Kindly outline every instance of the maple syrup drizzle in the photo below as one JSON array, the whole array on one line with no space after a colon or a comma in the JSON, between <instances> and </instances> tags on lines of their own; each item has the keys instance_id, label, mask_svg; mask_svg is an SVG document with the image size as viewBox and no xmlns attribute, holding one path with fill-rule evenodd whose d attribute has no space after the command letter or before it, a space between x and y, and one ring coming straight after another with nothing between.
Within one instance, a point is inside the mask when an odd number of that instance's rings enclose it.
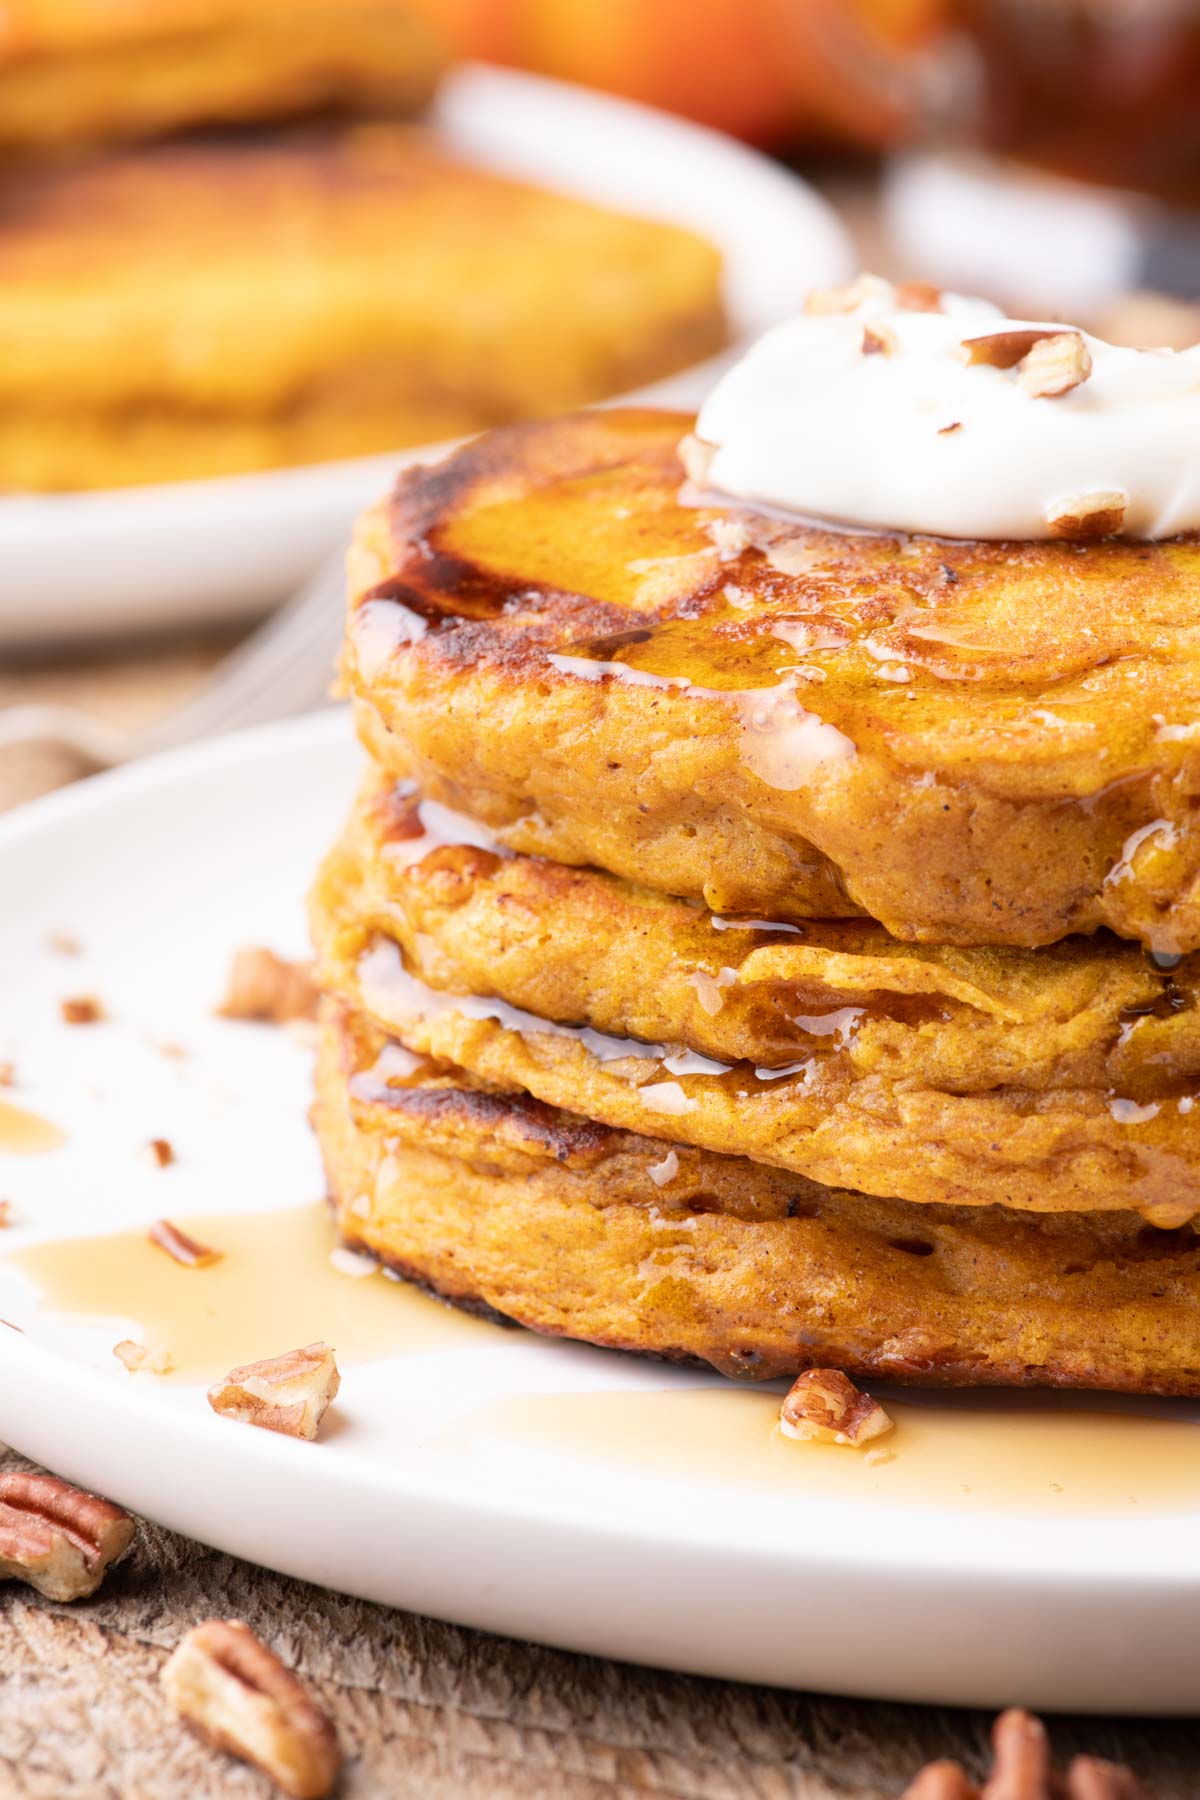
<instances>
[{"instance_id":1,"label":"maple syrup drizzle","mask_svg":"<svg viewBox=\"0 0 1200 1800\"><path fill-rule=\"evenodd\" d=\"M53 1122L30 1110L0 1098L0 1154L7 1153L19 1155L45 1154L61 1147L66 1141L66 1133Z\"/></svg>"}]
</instances>

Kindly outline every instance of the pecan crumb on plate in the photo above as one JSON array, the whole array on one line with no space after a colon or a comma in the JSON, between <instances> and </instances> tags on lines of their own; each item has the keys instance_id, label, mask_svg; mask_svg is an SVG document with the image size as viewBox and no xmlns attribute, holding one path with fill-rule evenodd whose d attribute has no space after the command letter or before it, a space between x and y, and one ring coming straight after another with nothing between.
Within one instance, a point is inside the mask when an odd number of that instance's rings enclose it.
<instances>
[{"instance_id":1,"label":"pecan crumb on plate","mask_svg":"<svg viewBox=\"0 0 1200 1800\"><path fill-rule=\"evenodd\" d=\"M339 1390L340 1378L332 1348L318 1342L273 1358L238 1367L208 1390L209 1405L218 1413L258 1427L309 1440L315 1439L325 1412Z\"/></svg>"},{"instance_id":2,"label":"pecan crumb on plate","mask_svg":"<svg viewBox=\"0 0 1200 1800\"><path fill-rule=\"evenodd\" d=\"M159 1219L152 1224L147 1233L149 1240L181 1265L196 1268L207 1267L219 1260L223 1254L220 1250L202 1243L182 1231L168 1219Z\"/></svg>"},{"instance_id":3,"label":"pecan crumb on plate","mask_svg":"<svg viewBox=\"0 0 1200 1800\"><path fill-rule=\"evenodd\" d=\"M93 996L82 995L64 998L60 1002L60 1012L63 1022L70 1025L84 1025L103 1021L106 1016L103 1006L99 1000Z\"/></svg>"},{"instance_id":4,"label":"pecan crumb on plate","mask_svg":"<svg viewBox=\"0 0 1200 1800\"><path fill-rule=\"evenodd\" d=\"M798 1376L781 1404L780 1431L789 1438L858 1446L893 1429L893 1420L879 1403L858 1389L841 1371L829 1369L810 1369Z\"/></svg>"},{"instance_id":5,"label":"pecan crumb on plate","mask_svg":"<svg viewBox=\"0 0 1200 1800\"><path fill-rule=\"evenodd\" d=\"M113 1353L130 1373L146 1371L160 1376L170 1372L173 1366L170 1354L163 1345L143 1346L131 1340L122 1340L113 1346Z\"/></svg>"}]
</instances>

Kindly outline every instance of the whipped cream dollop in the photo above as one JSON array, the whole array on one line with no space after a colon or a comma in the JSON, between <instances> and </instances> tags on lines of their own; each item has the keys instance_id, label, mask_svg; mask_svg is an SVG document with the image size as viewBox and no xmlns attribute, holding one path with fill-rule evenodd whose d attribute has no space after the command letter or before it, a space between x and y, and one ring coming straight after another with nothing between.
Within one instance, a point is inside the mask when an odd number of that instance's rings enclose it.
<instances>
[{"instance_id":1,"label":"whipped cream dollop","mask_svg":"<svg viewBox=\"0 0 1200 1800\"><path fill-rule=\"evenodd\" d=\"M702 406L688 470L703 489L852 527L907 531L963 539L1097 538L1114 532L1150 540L1200 528L1200 346L1182 352L1117 347L1062 323L1010 319L984 301L861 277L849 287L812 296L807 312L770 330L728 371Z\"/></svg>"}]
</instances>

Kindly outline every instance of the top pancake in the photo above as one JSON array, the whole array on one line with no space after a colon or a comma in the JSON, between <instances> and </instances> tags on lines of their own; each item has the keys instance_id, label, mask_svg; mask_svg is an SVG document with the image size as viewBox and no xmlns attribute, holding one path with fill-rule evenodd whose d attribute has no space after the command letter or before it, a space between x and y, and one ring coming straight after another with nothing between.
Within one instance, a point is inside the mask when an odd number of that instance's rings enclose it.
<instances>
[{"instance_id":1,"label":"top pancake","mask_svg":"<svg viewBox=\"0 0 1200 1800\"><path fill-rule=\"evenodd\" d=\"M416 775L428 796L486 821L508 847L610 871L724 911L796 918L867 913L907 941L1035 947L1104 925L1169 957L1200 945L1200 543L985 544L834 531L684 492L678 444L692 422L681 414L626 409L495 431L437 466L404 475L389 502L362 520L351 561L351 611L344 665L367 745L392 772Z\"/></svg>"},{"instance_id":2,"label":"top pancake","mask_svg":"<svg viewBox=\"0 0 1200 1800\"><path fill-rule=\"evenodd\" d=\"M443 60L438 45L401 0L185 0L7 0L0 32L0 151L23 154L116 140L132 140L196 125L292 117L325 108L408 113L429 99Z\"/></svg>"}]
</instances>

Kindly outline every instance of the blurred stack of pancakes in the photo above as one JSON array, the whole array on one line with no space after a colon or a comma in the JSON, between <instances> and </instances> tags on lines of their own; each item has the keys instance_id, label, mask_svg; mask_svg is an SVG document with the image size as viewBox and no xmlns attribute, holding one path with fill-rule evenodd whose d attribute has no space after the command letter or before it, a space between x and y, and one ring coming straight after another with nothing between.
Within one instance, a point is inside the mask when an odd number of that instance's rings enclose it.
<instances>
[{"instance_id":1,"label":"blurred stack of pancakes","mask_svg":"<svg viewBox=\"0 0 1200 1800\"><path fill-rule=\"evenodd\" d=\"M688 418L623 410L494 431L438 466L408 473L356 536L343 670L372 765L344 835L321 871L311 909L325 1009L316 1119L342 1235L445 1296L551 1332L764 1378L823 1364L909 1382L1032 1384L1176 1394L1200 1393L1200 956L1200 543L974 544L824 530L691 491L679 453Z\"/></svg>"},{"instance_id":2,"label":"blurred stack of pancakes","mask_svg":"<svg viewBox=\"0 0 1200 1800\"><path fill-rule=\"evenodd\" d=\"M497 177L454 157L430 127L404 121L432 97L443 59L400 0L11 0L0 27L0 492L89 488L204 477L382 451L590 402L670 374L715 351L725 339L717 250L688 231L618 214Z\"/></svg>"}]
</instances>

